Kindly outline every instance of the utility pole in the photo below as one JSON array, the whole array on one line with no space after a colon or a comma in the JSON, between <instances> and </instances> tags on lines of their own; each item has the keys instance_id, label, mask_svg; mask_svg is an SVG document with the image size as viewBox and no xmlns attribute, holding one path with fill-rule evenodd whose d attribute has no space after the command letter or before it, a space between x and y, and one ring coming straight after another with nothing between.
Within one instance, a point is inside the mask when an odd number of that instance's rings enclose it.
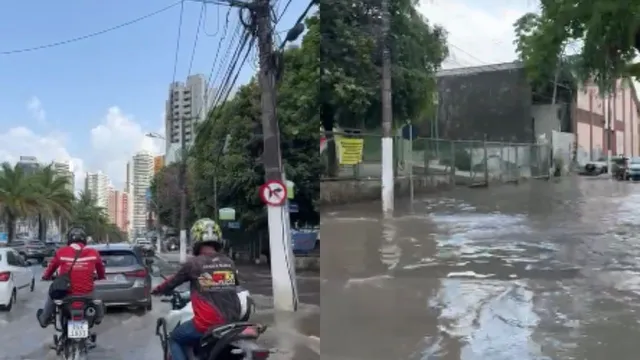
<instances>
[{"instance_id":1,"label":"utility pole","mask_svg":"<svg viewBox=\"0 0 640 360\"><path fill-rule=\"evenodd\" d=\"M180 262L185 263L187 259L187 237L186 220L187 204L186 175L187 169L185 123L188 118L181 117L181 135L180 160L179 176L180 192L180 218L179 220L180 236L179 240L180 244Z\"/></svg>"},{"instance_id":2,"label":"utility pole","mask_svg":"<svg viewBox=\"0 0 640 360\"><path fill-rule=\"evenodd\" d=\"M279 127L276 115L276 73L275 54L273 44L272 14L270 0L255 0L250 6L255 16L260 65L259 74L259 82L261 89L261 115L264 147L262 156L262 160L264 164L266 181L274 180L287 183L282 170L282 163L280 149ZM297 290L295 279L295 270L291 242L290 226L286 209L282 206L267 206L270 252L274 300L274 309L284 311L296 311L298 304Z\"/></svg>"},{"instance_id":3,"label":"utility pole","mask_svg":"<svg viewBox=\"0 0 640 360\"><path fill-rule=\"evenodd\" d=\"M381 40L382 60L382 79L381 83L382 97L381 101L382 107L382 124L383 134L381 142L382 156L382 210L385 215L389 215L393 212L394 206L394 176L393 155L392 118L391 71L390 51L388 45L388 38L390 26L389 0L382 0L382 36Z\"/></svg>"}]
</instances>

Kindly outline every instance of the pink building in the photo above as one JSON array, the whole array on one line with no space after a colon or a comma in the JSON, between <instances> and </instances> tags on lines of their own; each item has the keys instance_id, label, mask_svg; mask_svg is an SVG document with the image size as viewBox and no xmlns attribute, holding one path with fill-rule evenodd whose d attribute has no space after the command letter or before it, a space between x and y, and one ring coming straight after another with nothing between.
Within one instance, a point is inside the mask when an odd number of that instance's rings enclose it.
<instances>
[{"instance_id":1,"label":"pink building","mask_svg":"<svg viewBox=\"0 0 640 360\"><path fill-rule=\"evenodd\" d=\"M111 190L109 194L108 207L108 212L109 220L119 228L122 232L127 232L129 223L129 219L128 215L129 211L129 195L125 192L115 190Z\"/></svg>"},{"instance_id":2,"label":"pink building","mask_svg":"<svg viewBox=\"0 0 640 360\"><path fill-rule=\"evenodd\" d=\"M596 85L590 85L581 88L578 92L575 113L577 153L578 161L596 160L606 156L608 151L606 114L609 108L612 119L611 150L613 155L640 156L640 131L638 111L638 98L633 82L628 79L622 79L617 82L615 92L602 98Z\"/></svg>"}]
</instances>

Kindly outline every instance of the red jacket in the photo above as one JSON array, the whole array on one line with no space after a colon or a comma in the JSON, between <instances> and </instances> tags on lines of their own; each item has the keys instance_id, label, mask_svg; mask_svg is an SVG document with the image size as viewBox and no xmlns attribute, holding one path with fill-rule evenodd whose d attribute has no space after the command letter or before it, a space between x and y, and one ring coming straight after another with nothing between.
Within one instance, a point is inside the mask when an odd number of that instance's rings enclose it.
<instances>
[{"instance_id":1,"label":"red jacket","mask_svg":"<svg viewBox=\"0 0 640 360\"><path fill-rule=\"evenodd\" d=\"M43 279L49 279L57 269L59 274L68 273L77 251L81 251L74 265L70 275L71 285L71 293L68 295L87 295L92 293L94 288L94 273L97 273L98 279L105 279L105 268L98 251L92 248L88 248L84 245L77 243L59 249L43 274Z\"/></svg>"}]
</instances>

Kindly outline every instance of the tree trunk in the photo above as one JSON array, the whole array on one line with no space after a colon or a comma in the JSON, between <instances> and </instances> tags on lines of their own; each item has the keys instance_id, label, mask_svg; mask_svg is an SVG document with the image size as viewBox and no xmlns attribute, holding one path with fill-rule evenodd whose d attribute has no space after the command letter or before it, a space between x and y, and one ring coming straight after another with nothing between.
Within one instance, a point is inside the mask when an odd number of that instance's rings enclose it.
<instances>
[{"instance_id":1,"label":"tree trunk","mask_svg":"<svg viewBox=\"0 0 640 360\"><path fill-rule=\"evenodd\" d=\"M328 161L327 164L328 169L327 170L328 175L330 178L334 178L338 176L339 168L337 160L336 145L334 139L333 129L334 127L334 119L333 108L330 104L325 103L321 104L322 110L321 115L323 128L325 132L327 148L326 149Z\"/></svg>"},{"instance_id":2,"label":"tree trunk","mask_svg":"<svg viewBox=\"0 0 640 360\"><path fill-rule=\"evenodd\" d=\"M13 216L8 214L7 219L7 242L10 243L14 240L15 234L15 220Z\"/></svg>"},{"instance_id":3,"label":"tree trunk","mask_svg":"<svg viewBox=\"0 0 640 360\"><path fill-rule=\"evenodd\" d=\"M43 214L38 214L38 236L39 240L45 242L46 240L46 221L42 215Z\"/></svg>"}]
</instances>

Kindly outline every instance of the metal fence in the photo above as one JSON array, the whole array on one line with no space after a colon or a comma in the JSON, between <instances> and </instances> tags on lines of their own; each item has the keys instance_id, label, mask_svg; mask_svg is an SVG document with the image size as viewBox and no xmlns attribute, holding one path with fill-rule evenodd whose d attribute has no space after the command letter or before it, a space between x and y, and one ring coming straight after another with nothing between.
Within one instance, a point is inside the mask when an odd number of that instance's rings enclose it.
<instances>
[{"instance_id":1,"label":"metal fence","mask_svg":"<svg viewBox=\"0 0 640 360\"><path fill-rule=\"evenodd\" d=\"M533 178L548 177L552 166L551 145L547 144L451 140L425 138L418 138L412 141L394 137L394 160L396 177L420 176L445 177L448 182L465 185L485 184L491 182L512 182L525 178ZM358 165L339 165L339 171L332 176L326 171L323 178L378 180L381 176L381 135L368 133L335 133L334 142L340 146L341 139L363 139L362 160ZM328 152L321 147L326 162Z\"/></svg>"}]
</instances>

